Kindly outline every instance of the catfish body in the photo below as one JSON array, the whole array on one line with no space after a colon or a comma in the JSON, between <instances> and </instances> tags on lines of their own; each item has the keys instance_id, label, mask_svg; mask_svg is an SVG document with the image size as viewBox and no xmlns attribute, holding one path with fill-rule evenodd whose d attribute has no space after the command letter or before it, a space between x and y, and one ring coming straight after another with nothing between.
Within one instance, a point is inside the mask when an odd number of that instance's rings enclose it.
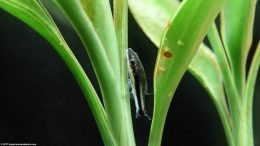
<instances>
[{"instance_id":1,"label":"catfish body","mask_svg":"<svg viewBox=\"0 0 260 146\"><path fill-rule=\"evenodd\" d=\"M149 120L151 119L149 115L147 113L145 106L145 96L147 93L147 83L145 71L141 62L136 52L135 52L130 48L129 47L126 51L127 62L129 79L128 84L129 84L130 94L133 99L134 99L136 110L136 118L139 118L140 116L144 116L148 118Z\"/></svg>"}]
</instances>

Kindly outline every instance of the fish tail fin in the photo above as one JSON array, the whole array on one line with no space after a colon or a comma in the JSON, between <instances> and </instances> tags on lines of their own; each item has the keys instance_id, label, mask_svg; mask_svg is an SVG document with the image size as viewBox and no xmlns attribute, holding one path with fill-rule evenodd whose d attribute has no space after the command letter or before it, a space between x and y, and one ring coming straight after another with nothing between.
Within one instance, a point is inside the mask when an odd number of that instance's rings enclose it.
<instances>
[{"instance_id":1,"label":"fish tail fin","mask_svg":"<svg viewBox=\"0 0 260 146\"><path fill-rule=\"evenodd\" d=\"M149 120L151 120L151 116L150 118L149 113L148 115L146 111L138 110L136 113L136 118L145 117Z\"/></svg>"}]
</instances>

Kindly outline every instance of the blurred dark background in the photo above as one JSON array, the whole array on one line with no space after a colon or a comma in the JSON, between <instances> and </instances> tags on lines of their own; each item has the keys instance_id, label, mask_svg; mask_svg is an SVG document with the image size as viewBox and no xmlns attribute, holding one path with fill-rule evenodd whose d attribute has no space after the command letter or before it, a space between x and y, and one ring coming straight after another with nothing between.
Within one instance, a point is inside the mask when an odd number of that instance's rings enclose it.
<instances>
[{"instance_id":1,"label":"blurred dark background","mask_svg":"<svg viewBox=\"0 0 260 146\"><path fill-rule=\"evenodd\" d=\"M47 42L39 35L26 25L12 16L0 10L0 64L1 68L0 73L0 143L6 142L13 143L35 143L42 146L80 146L95 145L99 146L103 145L102 141L92 115L83 95L80 90L72 75L61 59ZM162 145L188 146L192 145L209 146L227 146L222 126L216 111L208 95L196 79L186 72L177 90L168 115L165 128ZM152 92L153 69L156 57L157 49L143 33L130 14L129 19L129 47L134 48L140 56L146 70L149 86L149 91ZM64 19L59 19L55 18L66 40L84 67L95 87L98 88L94 74L81 42L75 33ZM147 145L150 123L146 118L143 118L133 120L137 145L142 146ZM254 101L254 120L255 146L260 146L260 105L260 84L258 75L257 85L255 90ZM259 22L260 11L258 6L255 24L253 49L255 48L260 35ZM152 114L153 99L148 97L147 100L148 112Z\"/></svg>"}]
</instances>

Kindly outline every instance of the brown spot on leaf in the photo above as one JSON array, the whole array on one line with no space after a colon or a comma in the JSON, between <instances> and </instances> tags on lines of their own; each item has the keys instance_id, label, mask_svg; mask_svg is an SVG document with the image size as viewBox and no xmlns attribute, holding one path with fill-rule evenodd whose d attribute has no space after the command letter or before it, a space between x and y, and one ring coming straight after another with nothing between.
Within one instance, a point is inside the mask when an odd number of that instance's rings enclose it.
<instances>
[{"instance_id":1,"label":"brown spot on leaf","mask_svg":"<svg viewBox=\"0 0 260 146\"><path fill-rule=\"evenodd\" d=\"M168 51L166 51L166 53L165 51L163 55L167 58L171 58L172 57L172 53Z\"/></svg>"}]
</instances>

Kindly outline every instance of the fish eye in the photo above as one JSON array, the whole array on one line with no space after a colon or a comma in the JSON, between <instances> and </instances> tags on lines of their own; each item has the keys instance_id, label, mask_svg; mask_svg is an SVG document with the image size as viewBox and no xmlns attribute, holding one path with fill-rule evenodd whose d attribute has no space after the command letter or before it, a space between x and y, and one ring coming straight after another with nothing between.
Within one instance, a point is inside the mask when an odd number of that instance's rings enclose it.
<instances>
[{"instance_id":1,"label":"fish eye","mask_svg":"<svg viewBox=\"0 0 260 146\"><path fill-rule=\"evenodd\" d=\"M130 60L130 64L132 65L136 65L135 61L134 60Z\"/></svg>"}]
</instances>

